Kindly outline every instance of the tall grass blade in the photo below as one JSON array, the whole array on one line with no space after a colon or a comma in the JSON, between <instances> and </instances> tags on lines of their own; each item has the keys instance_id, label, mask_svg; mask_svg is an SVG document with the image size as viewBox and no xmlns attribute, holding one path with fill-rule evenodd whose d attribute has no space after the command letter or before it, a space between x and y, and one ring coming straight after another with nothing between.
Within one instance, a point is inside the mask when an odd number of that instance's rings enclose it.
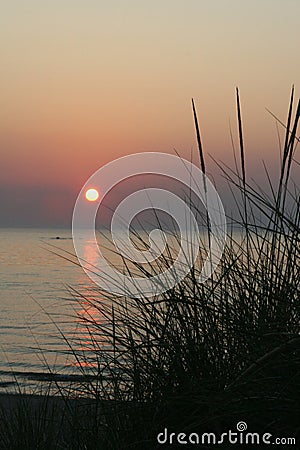
<instances>
[{"instance_id":1,"label":"tall grass blade","mask_svg":"<svg viewBox=\"0 0 300 450\"><path fill-rule=\"evenodd\" d=\"M194 121L196 133L197 142L199 151L199 155L200 159L201 169L204 174L206 174L206 170L205 163L203 148L201 139L199 126L198 121L197 114L194 102L194 99L192 99L192 105Z\"/></svg>"}]
</instances>

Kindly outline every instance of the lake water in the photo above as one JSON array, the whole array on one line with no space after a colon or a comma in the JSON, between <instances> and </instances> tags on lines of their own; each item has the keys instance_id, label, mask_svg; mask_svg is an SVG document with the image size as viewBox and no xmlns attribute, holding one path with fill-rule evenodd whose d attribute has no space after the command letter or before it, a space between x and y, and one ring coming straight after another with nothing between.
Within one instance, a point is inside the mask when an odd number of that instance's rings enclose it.
<instances>
[{"instance_id":1,"label":"lake water","mask_svg":"<svg viewBox=\"0 0 300 450\"><path fill-rule=\"evenodd\" d=\"M75 301L70 289L72 287L89 297L94 294L95 285L81 267L65 259L65 257L77 262L75 257L71 230L23 229L0 229L0 305L1 309L0 322L0 393L13 390L16 386L29 389L38 389L50 372L57 374L59 379L68 382L80 373L78 364L67 342L72 342L76 350L81 351L82 344L88 348L88 333L80 324L82 319L87 313L84 307ZM116 267L122 268L122 260L115 253L109 251L109 242L106 237L105 244L101 248L108 260ZM88 239L82 243L86 261L97 266L97 256L93 247ZM92 310L93 318L100 312ZM137 241L137 247L141 244Z\"/></svg>"},{"instance_id":2,"label":"lake water","mask_svg":"<svg viewBox=\"0 0 300 450\"><path fill-rule=\"evenodd\" d=\"M49 371L47 364L54 373L65 374L76 373L76 363L62 334L68 338L74 336L78 331L78 319L75 314L80 314L80 310L68 288L69 285L85 292L91 288L92 283L81 268L52 253L66 251L74 253L71 230L24 229L0 229L0 305L1 309L0 322L0 392L12 389L16 386L35 388L41 378L41 374Z\"/></svg>"}]
</instances>

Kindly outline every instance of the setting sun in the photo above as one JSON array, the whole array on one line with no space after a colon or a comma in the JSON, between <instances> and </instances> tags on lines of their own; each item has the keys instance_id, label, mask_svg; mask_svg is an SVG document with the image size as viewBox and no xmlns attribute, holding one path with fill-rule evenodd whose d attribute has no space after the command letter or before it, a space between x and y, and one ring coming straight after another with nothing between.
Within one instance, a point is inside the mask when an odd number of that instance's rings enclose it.
<instances>
[{"instance_id":1,"label":"setting sun","mask_svg":"<svg viewBox=\"0 0 300 450\"><path fill-rule=\"evenodd\" d=\"M86 199L91 202L96 201L99 197L99 193L96 189L92 188L90 189L88 189L85 194Z\"/></svg>"}]
</instances>

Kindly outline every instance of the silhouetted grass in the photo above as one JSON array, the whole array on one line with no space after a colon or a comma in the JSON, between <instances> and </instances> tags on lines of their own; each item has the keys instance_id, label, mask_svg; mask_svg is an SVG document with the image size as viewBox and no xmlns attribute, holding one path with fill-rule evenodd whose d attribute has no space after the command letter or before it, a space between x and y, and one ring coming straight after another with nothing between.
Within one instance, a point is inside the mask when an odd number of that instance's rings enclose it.
<instances>
[{"instance_id":1,"label":"silhouetted grass","mask_svg":"<svg viewBox=\"0 0 300 450\"><path fill-rule=\"evenodd\" d=\"M292 91L278 183L275 187L269 178L269 193L246 179L246 155L243 138L240 100L237 90L237 107L241 168L241 173L218 163L220 169L230 185L238 214L228 218L232 225L220 265L210 280L203 284L198 283L200 267L195 266L186 278L172 289L154 298L111 297L98 289L92 297L73 290L74 299L85 313L77 318L86 331L86 342L67 341L85 379L79 389L81 393L94 399L94 408L89 416L90 426L84 426L79 414L72 415L74 429L81 430L78 447L73 438L65 448L96 449L158 449L156 435L166 427L173 432L215 432L221 434L243 419L254 432L269 432L277 436L296 436L299 432L300 403L298 396L300 389L299 283L300 277L299 252L300 222L299 189L290 179L298 139L296 135L300 111L298 106L292 121L294 89ZM170 265L172 260L172 249L168 248L159 265L151 267L152 272ZM202 169L205 164L194 101L193 110ZM146 275L151 273L141 265L136 265L135 269ZM10 434L4 432L0 447Z\"/></svg>"}]
</instances>

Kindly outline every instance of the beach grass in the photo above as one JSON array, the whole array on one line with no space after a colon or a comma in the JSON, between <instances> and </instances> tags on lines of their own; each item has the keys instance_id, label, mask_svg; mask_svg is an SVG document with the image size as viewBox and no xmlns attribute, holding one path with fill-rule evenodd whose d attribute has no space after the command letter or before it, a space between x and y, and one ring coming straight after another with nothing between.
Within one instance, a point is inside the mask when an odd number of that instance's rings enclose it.
<instances>
[{"instance_id":1,"label":"beach grass","mask_svg":"<svg viewBox=\"0 0 300 450\"><path fill-rule=\"evenodd\" d=\"M66 396L74 398L78 393L93 400L93 409L87 414L70 413L68 429L69 441L60 434L55 442L46 440L58 436L51 427L54 422L50 409L50 422L45 423L49 404L44 405L39 414L39 423L46 433L42 446L23 446L22 448L119 449L153 449L162 447L157 442L157 434L166 428L175 433L212 432L221 434L229 429L235 429L238 421L244 421L253 432L268 432L278 436L299 437L300 402L297 396L300 391L299 281L300 277L300 205L299 188L292 178L296 147L298 143L297 130L300 113L299 102L293 118L294 88L291 96L277 184L266 174L269 185L268 192L247 180L246 153L243 135L241 104L238 89L236 94L238 123L240 168L233 169L217 163L231 190L237 213L227 219L230 224L225 250L217 270L207 283L199 283L200 268L196 267L174 288L153 298L112 297L98 288L92 297L73 289L73 299L85 313L78 318L89 340L79 347L77 340L67 342L85 381ZM7 445L13 434L1 414L0 419L0 448L21 448ZM206 165L194 101L193 110L202 171ZM27 424L25 429L14 411L14 428L19 436L32 436L32 426ZM151 267L154 271L170 264L171 249L163 258L160 266ZM145 273L144 267L137 265L136 269ZM28 417L25 406L21 414Z\"/></svg>"}]
</instances>

